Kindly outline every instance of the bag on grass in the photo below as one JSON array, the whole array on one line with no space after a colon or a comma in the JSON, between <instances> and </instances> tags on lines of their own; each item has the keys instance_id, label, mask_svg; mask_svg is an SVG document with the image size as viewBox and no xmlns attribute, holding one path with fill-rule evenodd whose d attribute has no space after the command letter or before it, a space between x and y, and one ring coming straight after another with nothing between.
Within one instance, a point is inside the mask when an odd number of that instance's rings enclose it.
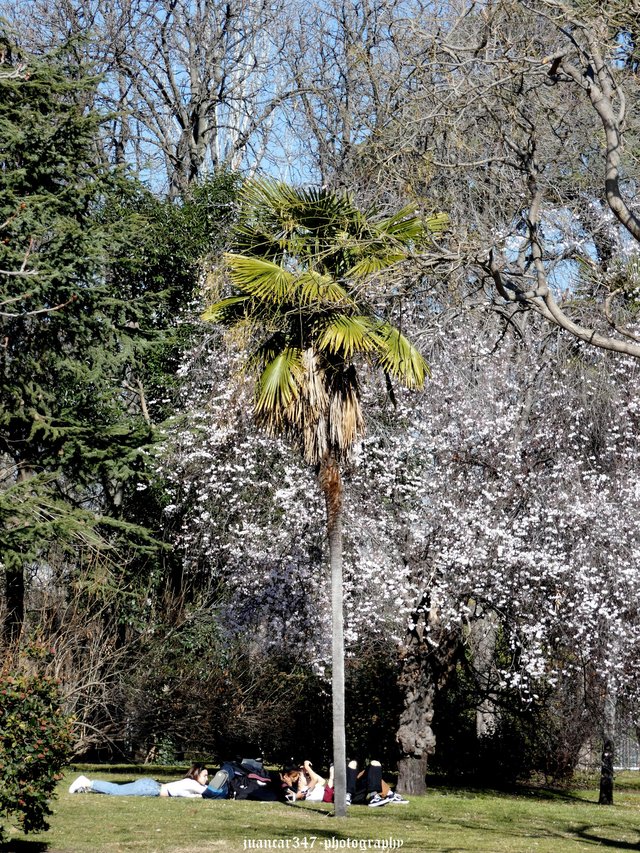
<instances>
[{"instance_id":1,"label":"bag on grass","mask_svg":"<svg viewBox=\"0 0 640 853\"><path fill-rule=\"evenodd\" d=\"M233 762L225 762L210 782L207 789L203 795L205 798L262 799L269 798L267 789L271 788L271 778L264 768L262 762L254 759L243 759Z\"/></svg>"}]
</instances>

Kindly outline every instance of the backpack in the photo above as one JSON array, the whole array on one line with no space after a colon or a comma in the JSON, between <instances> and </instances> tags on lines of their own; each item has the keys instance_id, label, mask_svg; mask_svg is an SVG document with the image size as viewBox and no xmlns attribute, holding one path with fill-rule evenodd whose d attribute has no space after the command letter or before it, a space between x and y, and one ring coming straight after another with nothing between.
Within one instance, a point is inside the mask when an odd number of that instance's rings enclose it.
<instances>
[{"instance_id":1,"label":"backpack","mask_svg":"<svg viewBox=\"0 0 640 853\"><path fill-rule=\"evenodd\" d=\"M225 763L216 773L207 786L202 795L205 799L229 798L229 780L233 773L233 768L229 763Z\"/></svg>"},{"instance_id":2,"label":"backpack","mask_svg":"<svg viewBox=\"0 0 640 853\"><path fill-rule=\"evenodd\" d=\"M272 779L264 769L262 762L254 759L241 759L233 762L224 762L220 769L209 784L202 797L209 798L256 799L270 798L270 792Z\"/></svg>"}]
</instances>

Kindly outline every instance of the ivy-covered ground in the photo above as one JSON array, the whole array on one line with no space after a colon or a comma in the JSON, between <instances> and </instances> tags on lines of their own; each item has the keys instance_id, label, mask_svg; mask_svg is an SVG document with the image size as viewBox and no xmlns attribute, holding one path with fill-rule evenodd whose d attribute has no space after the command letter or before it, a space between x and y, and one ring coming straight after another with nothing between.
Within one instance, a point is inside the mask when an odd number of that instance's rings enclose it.
<instances>
[{"instance_id":1,"label":"ivy-covered ground","mask_svg":"<svg viewBox=\"0 0 640 853\"><path fill-rule=\"evenodd\" d=\"M187 853L191 851L296 850L391 850L416 851L506 853L565 853L598 849L619 850L640 850L640 779L637 773L622 774L617 780L616 803L613 807L598 807L596 786L570 792L524 789L511 794L465 788L432 787L426 796L412 798L409 806L387 806L376 809L353 807L344 821L329 817L326 806L264 804L243 802L109 797L96 795L68 795L67 790L75 770L60 783L50 832L26 837L15 833L3 850L15 853L67 853L131 851L138 853ZM108 774L115 781L124 781L145 774L136 772Z\"/></svg>"}]
</instances>

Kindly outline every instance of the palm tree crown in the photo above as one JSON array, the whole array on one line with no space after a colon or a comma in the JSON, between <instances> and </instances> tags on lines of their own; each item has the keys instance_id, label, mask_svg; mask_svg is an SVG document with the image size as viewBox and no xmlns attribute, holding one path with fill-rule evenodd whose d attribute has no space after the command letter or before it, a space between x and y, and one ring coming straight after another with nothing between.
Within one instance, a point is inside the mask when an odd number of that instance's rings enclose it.
<instances>
[{"instance_id":1,"label":"palm tree crown","mask_svg":"<svg viewBox=\"0 0 640 853\"><path fill-rule=\"evenodd\" d=\"M258 421L270 431L284 434L300 444L306 462L316 464L330 456L340 461L364 430L355 360L365 360L412 388L422 387L427 369L424 360L412 344L391 323L375 315L364 298L364 283L407 257L412 247L426 235L425 225L406 208L391 217L375 219L371 212L363 213L353 203L349 195L322 189L298 189L276 181L249 181L242 191L240 219L236 229L236 251L224 255L232 292L209 307L203 318L229 326L247 327L254 339L251 363L258 375L255 410Z\"/></svg>"}]
</instances>

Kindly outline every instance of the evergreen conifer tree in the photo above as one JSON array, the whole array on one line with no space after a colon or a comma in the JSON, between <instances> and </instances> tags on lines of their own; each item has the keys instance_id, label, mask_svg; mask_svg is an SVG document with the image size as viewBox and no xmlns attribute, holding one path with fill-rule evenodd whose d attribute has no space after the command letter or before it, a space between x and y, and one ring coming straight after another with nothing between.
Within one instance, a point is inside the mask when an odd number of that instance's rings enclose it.
<instances>
[{"instance_id":1,"label":"evergreen conifer tree","mask_svg":"<svg viewBox=\"0 0 640 853\"><path fill-rule=\"evenodd\" d=\"M0 73L0 461L0 569L4 569L6 600L4 639L16 639L23 621L25 565L46 562L48 549L102 550L124 540L138 556L156 547L144 528L128 521L151 520L136 500L132 513L126 505L145 473L146 450L155 437L145 381L161 385L172 371L171 351L178 345L175 316L196 280L196 248L185 238L180 252L174 250L198 216L216 216L232 192L235 179L225 176L196 191L196 200L179 206L156 200L139 183L109 168L99 154L100 117L90 106L96 80L76 64L68 45L44 57L18 57L6 38ZM200 230L212 233L210 220Z\"/></svg>"}]
</instances>

